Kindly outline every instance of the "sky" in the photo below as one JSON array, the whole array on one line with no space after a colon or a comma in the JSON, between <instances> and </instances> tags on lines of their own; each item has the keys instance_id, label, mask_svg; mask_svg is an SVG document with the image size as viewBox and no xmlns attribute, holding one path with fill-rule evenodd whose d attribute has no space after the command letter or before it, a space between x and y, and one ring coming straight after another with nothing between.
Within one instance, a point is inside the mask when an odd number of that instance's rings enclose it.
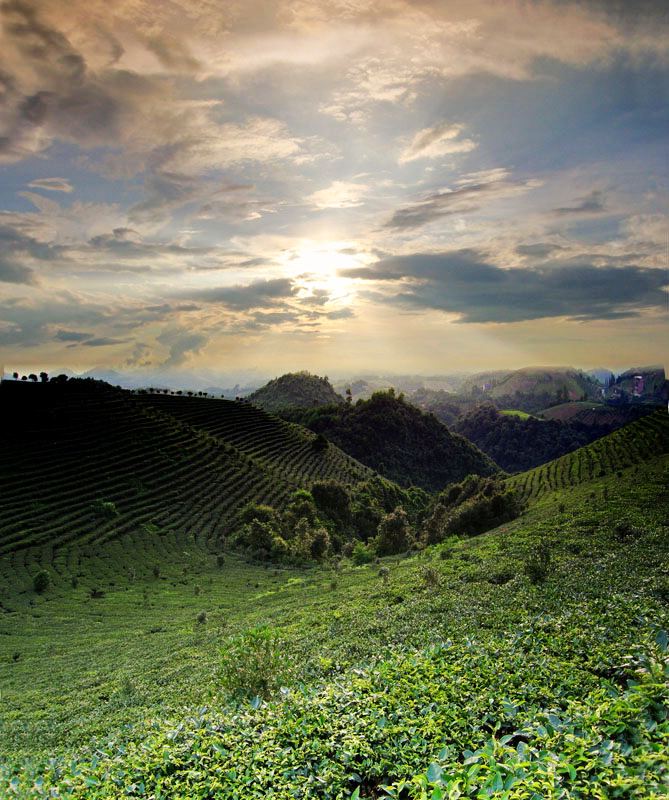
<instances>
[{"instance_id":1,"label":"sky","mask_svg":"<svg viewBox=\"0 0 669 800\"><path fill-rule=\"evenodd\" d=\"M181 370L284 372L301 368L328 374L359 371L433 373L552 364L619 367L666 362L669 333L669 7L666 2L434 0L8 0L0 3L0 363L8 370L111 368L142 375Z\"/></svg>"}]
</instances>

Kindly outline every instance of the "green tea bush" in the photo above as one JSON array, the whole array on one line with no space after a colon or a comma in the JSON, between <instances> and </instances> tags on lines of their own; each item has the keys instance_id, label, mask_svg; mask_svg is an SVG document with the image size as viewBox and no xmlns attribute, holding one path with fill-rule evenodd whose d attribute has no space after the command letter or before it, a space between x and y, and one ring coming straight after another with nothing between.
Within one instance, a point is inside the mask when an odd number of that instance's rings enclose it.
<instances>
[{"instance_id":1,"label":"green tea bush","mask_svg":"<svg viewBox=\"0 0 669 800\"><path fill-rule=\"evenodd\" d=\"M351 552L351 558L354 564L359 565L367 564L372 562L376 556L376 553L372 544L366 545L362 542L359 541L355 543Z\"/></svg>"},{"instance_id":2,"label":"green tea bush","mask_svg":"<svg viewBox=\"0 0 669 800\"><path fill-rule=\"evenodd\" d=\"M92 503L91 508L96 517L103 519L114 519L120 515L115 503L111 501L106 501L102 499L97 499Z\"/></svg>"},{"instance_id":3,"label":"green tea bush","mask_svg":"<svg viewBox=\"0 0 669 800\"><path fill-rule=\"evenodd\" d=\"M51 580L50 573L46 570L41 570L35 574L33 578L33 588L36 593L41 594L50 586Z\"/></svg>"},{"instance_id":4,"label":"green tea bush","mask_svg":"<svg viewBox=\"0 0 669 800\"><path fill-rule=\"evenodd\" d=\"M257 627L229 639L221 655L221 666L220 679L222 687L231 694L247 698L260 697L267 698L274 694L282 684L288 680L290 673L282 646L278 631L269 627Z\"/></svg>"},{"instance_id":5,"label":"green tea bush","mask_svg":"<svg viewBox=\"0 0 669 800\"><path fill-rule=\"evenodd\" d=\"M551 561L551 553L549 544L543 539L530 553L525 560L524 565L524 572L533 584L543 583L548 577Z\"/></svg>"}]
</instances>

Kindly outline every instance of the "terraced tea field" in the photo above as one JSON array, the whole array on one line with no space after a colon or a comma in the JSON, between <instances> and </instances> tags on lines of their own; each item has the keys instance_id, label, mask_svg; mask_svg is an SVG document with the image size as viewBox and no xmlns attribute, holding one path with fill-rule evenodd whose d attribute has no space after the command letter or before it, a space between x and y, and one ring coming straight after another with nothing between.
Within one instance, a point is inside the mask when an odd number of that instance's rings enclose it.
<instances>
[{"instance_id":1,"label":"terraced tea field","mask_svg":"<svg viewBox=\"0 0 669 800\"><path fill-rule=\"evenodd\" d=\"M151 397L146 400L102 384L63 387L51 384L26 385L9 382L0 387L3 418L10 421L5 433L0 478L0 591L18 583L28 586L39 568L49 568L56 583L69 583L73 577L95 576L103 582L126 570L150 572L156 563L177 563L184 548L194 543L205 549L220 547L239 509L250 501L278 505L293 491L324 477L355 484L373 473L333 446L319 452L312 445L314 436L247 404L175 397L171 403Z\"/></svg>"},{"instance_id":2,"label":"terraced tea field","mask_svg":"<svg viewBox=\"0 0 669 800\"><path fill-rule=\"evenodd\" d=\"M615 474L628 467L643 464L669 452L669 415L664 411L658 411L626 426L584 447L534 469L509 478L507 484L519 490L524 499L531 501L537 500L547 493L576 486L595 479Z\"/></svg>"},{"instance_id":3,"label":"terraced tea field","mask_svg":"<svg viewBox=\"0 0 669 800\"><path fill-rule=\"evenodd\" d=\"M19 591L10 595L12 610L0 613L0 689L0 797L110 800L122 797L209 800L213 798L300 800L492 798L498 800L566 798L657 800L667 796L669 726L668 574L669 540L669 457L665 454L598 479L551 493L565 508L558 513L553 502L534 502L523 517L474 539L454 539L406 558L390 557L375 565L283 569L263 568L229 555L223 565L193 547L159 576L122 576L98 600L81 588L34 595L28 604ZM270 662L279 682L266 697L231 694L224 681L230 652L246 670L238 687ZM550 556L542 580L531 580L527 569L540 546ZM271 637L272 649L253 650L258 625ZM590 497L592 485L607 489L607 499ZM616 529L622 521L634 526L622 539Z\"/></svg>"}]
</instances>

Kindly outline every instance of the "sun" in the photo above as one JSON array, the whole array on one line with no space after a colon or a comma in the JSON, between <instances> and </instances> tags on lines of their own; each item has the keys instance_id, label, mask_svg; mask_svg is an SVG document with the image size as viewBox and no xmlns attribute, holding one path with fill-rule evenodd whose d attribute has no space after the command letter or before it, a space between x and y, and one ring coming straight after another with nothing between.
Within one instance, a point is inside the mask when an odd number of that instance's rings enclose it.
<instances>
[{"instance_id":1,"label":"sun","mask_svg":"<svg viewBox=\"0 0 669 800\"><path fill-rule=\"evenodd\" d=\"M327 293L330 302L350 300L355 292L355 280L340 273L345 271L365 266L368 260L368 254L361 252L358 245L354 242L341 240L337 241L323 241L303 240L295 247L285 253L282 262L288 276L299 280L302 285L305 296L315 293Z\"/></svg>"}]
</instances>

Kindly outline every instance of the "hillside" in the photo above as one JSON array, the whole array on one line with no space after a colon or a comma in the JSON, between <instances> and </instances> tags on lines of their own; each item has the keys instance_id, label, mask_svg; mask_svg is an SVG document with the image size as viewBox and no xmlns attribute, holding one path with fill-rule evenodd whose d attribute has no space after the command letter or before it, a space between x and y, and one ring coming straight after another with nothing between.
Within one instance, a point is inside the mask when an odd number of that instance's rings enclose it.
<instances>
[{"instance_id":1,"label":"hillside","mask_svg":"<svg viewBox=\"0 0 669 800\"><path fill-rule=\"evenodd\" d=\"M567 489L614 474L622 476L621 470L642 465L669 453L669 416L663 409L627 425L588 445L537 468L507 479L508 485L519 490L523 497L533 501L550 492Z\"/></svg>"},{"instance_id":2,"label":"hillside","mask_svg":"<svg viewBox=\"0 0 669 800\"><path fill-rule=\"evenodd\" d=\"M601 397L601 386L596 380L582 372L571 368L551 368L531 367L509 372L480 373L466 380L460 390L462 394L492 400L498 408L515 408L526 411L533 412L556 403L572 400L593 399Z\"/></svg>"},{"instance_id":3,"label":"hillside","mask_svg":"<svg viewBox=\"0 0 669 800\"><path fill-rule=\"evenodd\" d=\"M219 548L231 532L239 509L251 501L281 506L298 487L308 488L315 480L332 479L353 485L369 478L372 472L333 446L316 450L313 435L242 402L156 395L135 395L89 379L61 384L0 383L0 399L4 418L11 421L4 433L0 480L0 585L29 580L39 566L52 569L54 581L65 581L69 572L83 575L108 574L134 568L149 573L154 559L178 561L188 542Z\"/></svg>"},{"instance_id":4,"label":"hillside","mask_svg":"<svg viewBox=\"0 0 669 800\"><path fill-rule=\"evenodd\" d=\"M626 404L616 405L591 401L576 401L552 406L537 413L543 419L574 423L590 427L601 427L605 433L622 426L656 410L652 405L641 404L637 405Z\"/></svg>"},{"instance_id":5,"label":"hillside","mask_svg":"<svg viewBox=\"0 0 669 800\"><path fill-rule=\"evenodd\" d=\"M451 540L412 556L357 567L345 559L336 569L270 570L229 557L219 566L193 543L159 577L118 575L104 597L92 600L83 587L57 586L41 595L14 590L2 598L13 610L0 616L4 654L0 659L3 711L0 720L0 795L23 798L51 796L108 800L122 796L205 800L212 797L324 800L392 797L419 800L453 797L531 798L570 797L656 799L666 796L668 719L666 671L669 667L666 560L669 556L669 459L648 448L639 466L547 494L520 518L480 537Z\"/></svg>"},{"instance_id":6,"label":"hillside","mask_svg":"<svg viewBox=\"0 0 669 800\"><path fill-rule=\"evenodd\" d=\"M465 437L508 472L519 472L542 464L589 443L607 431L553 421L544 421L531 416L520 416L516 413L499 412L492 404L484 404L460 416L451 427L453 431Z\"/></svg>"},{"instance_id":7,"label":"hillside","mask_svg":"<svg viewBox=\"0 0 669 800\"><path fill-rule=\"evenodd\" d=\"M303 371L294 373L289 373L272 380L264 386L250 394L247 398L253 404L270 412L278 412L285 408L309 408L334 404L343 403L343 398L335 392L328 379L324 378Z\"/></svg>"},{"instance_id":8,"label":"hillside","mask_svg":"<svg viewBox=\"0 0 669 800\"><path fill-rule=\"evenodd\" d=\"M457 482L469 474L490 475L498 471L498 467L466 439L451 432L435 417L422 411L392 391L375 393L369 400L359 400L354 404L303 411L287 411L284 417L305 425L314 432L321 434L362 463L403 486L416 485L428 491L439 491L449 483Z\"/></svg>"}]
</instances>

